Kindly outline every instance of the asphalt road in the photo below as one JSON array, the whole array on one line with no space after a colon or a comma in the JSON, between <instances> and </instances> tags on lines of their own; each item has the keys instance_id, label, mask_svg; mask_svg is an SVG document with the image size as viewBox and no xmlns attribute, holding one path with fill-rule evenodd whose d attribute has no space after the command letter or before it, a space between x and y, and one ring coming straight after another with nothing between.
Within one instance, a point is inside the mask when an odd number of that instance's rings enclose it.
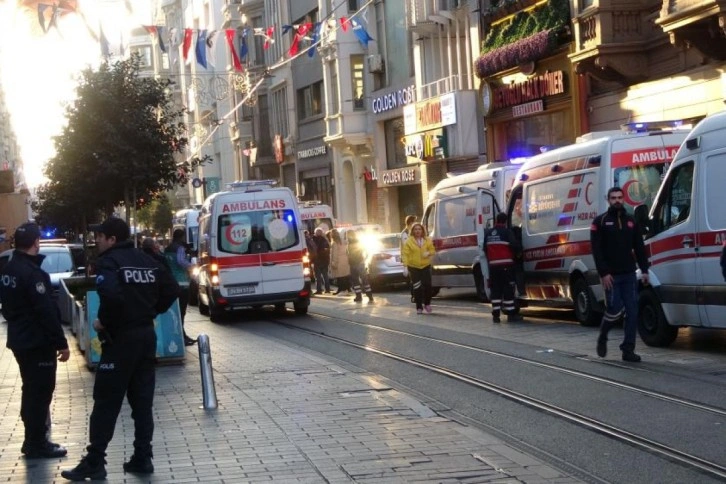
<instances>
[{"instance_id":1,"label":"asphalt road","mask_svg":"<svg viewBox=\"0 0 726 484\"><path fill-rule=\"evenodd\" d=\"M434 301L434 315L416 315L405 291L378 293L374 304L355 304L349 296L314 297L309 316L295 317L290 309L285 315L270 311L242 311L232 314L224 323L232 337L241 337L248 331L269 336L390 379L393 386L405 389L441 415L493 432L510 443L588 482L643 482L723 482L723 479L590 429L508 397L363 348L368 347L458 372L633 434L725 467L726 407L726 331L684 330L671 348L648 348L640 343L638 349L645 361L637 365L620 362L617 343L623 332L615 330L611 338L610 353L604 361L593 354L597 328L584 328L576 323L571 311L527 309L524 323L494 325L487 306L478 303L471 292L445 290Z\"/></svg>"}]
</instances>

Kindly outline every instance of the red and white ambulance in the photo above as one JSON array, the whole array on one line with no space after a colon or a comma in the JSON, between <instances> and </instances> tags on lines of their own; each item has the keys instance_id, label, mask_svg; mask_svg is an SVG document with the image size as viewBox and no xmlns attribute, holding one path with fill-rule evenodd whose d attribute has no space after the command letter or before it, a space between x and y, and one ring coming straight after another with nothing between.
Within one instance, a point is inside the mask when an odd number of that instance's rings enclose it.
<instances>
[{"instance_id":1,"label":"red and white ambulance","mask_svg":"<svg viewBox=\"0 0 726 484\"><path fill-rule=\"evenodd\" d=\"M200 215L199 266L199 310L215 321L226 311L244 307L273 305L278 309L284 309L286 303L291 302L297 314L307 314L310 298L310 266L296 197L289 188L275 186L276 182L269 180L234 182L228 185L229 190L211 195L203 204Z\"/></svg>"},{"instance_id":2,"label":"red and white ambulance","mask_svg":"<svg viewBox=\"0 0 726 484\"><path fill-rule=\"evenodd\" d=\"M522 165L511 193L507 209L511 226L521 238L523 248L526 301L574 307L578 321L584 325L600 324L604 294L591 252L590 229L593 218L607 210L606 192L613 185L624 190L626 208L631 214L638 205L651 205L669 166L691 127L678 122L655 123L633 123L623 126L621 131L595 132L580 137L575 144L545 152L531 158Z\"/></svg>"},{"instance_id":3,"label":"red and white ambulance","mask_svg":"<svg viewBox=\"0 0 726 484\"><path fill-rule=\"evenodd\" d=\"M308 230L311 236L315 233L315 229L319 228L323 229L324 233L335 227L335 220L332 209L329 205L323 204L319 201L300 201L299 206L300 214L304 230Z\"/></svg>"},{"instance_id":4,"label":"red and white ambulance","mask_svg":"<svg viewBox=\"0 0 726 484\"><path fill-rule=\"evenodd\" d=\"M680 326L692 326L711 328L726 328L726 283L718 260L726 241L726 211L723 200L726 177L726 111L708 117L699 123L687 137L678 151L651 206L645 242L651 265L649 271L650 285L642 288L639 297L639 333L646 344L654 346L666 346L675 340Z\"/></svg>"}]
</instances>

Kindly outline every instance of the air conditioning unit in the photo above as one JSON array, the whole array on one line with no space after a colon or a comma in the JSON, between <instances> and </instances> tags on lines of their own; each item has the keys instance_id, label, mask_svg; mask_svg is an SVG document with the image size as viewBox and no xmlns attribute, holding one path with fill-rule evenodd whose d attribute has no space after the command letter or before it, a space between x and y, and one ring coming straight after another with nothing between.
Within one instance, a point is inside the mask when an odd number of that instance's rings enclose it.
<instances>
[{"instance_id":1,"label":"air conditioning unit","mask_svg":"<svg viewBox=\"0 0 726 484\"><path fill-rule=\"evenodd\" d=\"M385 68L385 64L382 55L378 54L374 54L367 57L367 61L368 69L369 73L374 73L379 74L384 72Z\"/></svg>"}]
</instances>

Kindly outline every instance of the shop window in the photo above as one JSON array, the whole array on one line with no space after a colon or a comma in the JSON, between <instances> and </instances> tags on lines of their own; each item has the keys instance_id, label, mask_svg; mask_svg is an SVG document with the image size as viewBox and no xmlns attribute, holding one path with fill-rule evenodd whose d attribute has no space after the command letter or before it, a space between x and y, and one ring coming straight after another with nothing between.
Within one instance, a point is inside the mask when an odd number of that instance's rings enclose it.
<instances>
[{"instance_id":1,"label":"shop window","mask_svg":"<svg viewBox=\"0 0 726 484\"><path fill-rule=\"evenodd\" d=\"M493 128L494 134L494 159L504 161L518 158L534 156L554 147L564 146L574 143L575 139L571 110L562 110L535 116L514 119L494 124Z\"/></svg>"}]
</instances>

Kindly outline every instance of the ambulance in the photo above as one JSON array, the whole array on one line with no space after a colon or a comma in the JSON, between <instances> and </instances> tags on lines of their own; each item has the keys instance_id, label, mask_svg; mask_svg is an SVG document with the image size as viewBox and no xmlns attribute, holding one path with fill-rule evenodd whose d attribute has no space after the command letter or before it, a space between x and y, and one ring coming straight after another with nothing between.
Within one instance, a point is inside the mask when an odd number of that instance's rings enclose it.
<instances>
[{"instance_id":1,"label":"ambulance","mask_svg":"<svg viewBox=\"0 0 726 484\"><path fill-rule=\"evenodd\" d=\"M575 144L545 152L529 159L520 168L507 207L510 225L521 240L523 248L524 304L537 303L574 308L578 321L585 326L599 325L604 307L604 294L591 252L590 227L593 219L608 209L606 194L609 187L616 186L623 188L626 209L632 214L638 205L652 205L663 178L678 149L690 130L690 126L678 121L654 123L632 123L622 126L620 131L595 132L580 136Z\"/></svg>"},{"instance_id":2,"label":"ambulance","mask_svg":"<svg viewBox=\"0 0 726 484\"><path fill-rule=\"evenodd\" d=\"M225 312L240 308L273 305L279 310L284 310L286 303L292 303L296 313L302 315L307 313L310 300L310 267L297 200L290 188L278 187L272 179L229 183L227 191L215 193L205 200L200 213L199 268L198 296L200 312L216 322Z\"/></svg>"},{"instance_id":3,"label":"ambulance","mask_svg":"<svg viewBox=\"0 0 726 484\"><path fill-rule=\"evenodd\" d=\"M520 167L516 162L494 162L480 167L474 172L449 177L439 182L430 192L424 211L422 222L433 241L436 251L432 265L432 285L436 295L442 287L476 288L479 298L488 301L488 291L485 283L488 279L488 267L481 262L478 240L476 219L478 215L483 215L491 219L505 203ZM477 188L487 188L495 198L477 209Z\"/></svg>"},{"instance_id":4,"label":"ambulance","mask_svg":"<svg viewBox=\"0 0 726 484\"><path fill-rule=\"evenodd\" d=\"M726 178L726 111L705 118L688 135L678 151L653 202L648 204L649 211L645 243L651 265L649 270L650 284L641 288L639 295L639 333L646 344L653 346L667 346L676 339L679 327L690 326L726 329L726 286L719 262L719 257L726 242L726 205L724 201L724 182Z\"/></svg>"},{"instance_id":5,"label":"ambulance","mask_svg":"<svg viewBox=\"0 0 726 484\"><path fill-rule=\"evenodd\" d=\"M311 236L314 234L316 228L322 228L325 233L336 225L332 209L329 205L323 204L319 201L300 201L299 206L300 214L304 230L308 230Z\"/></svg>"}]
</instances>

